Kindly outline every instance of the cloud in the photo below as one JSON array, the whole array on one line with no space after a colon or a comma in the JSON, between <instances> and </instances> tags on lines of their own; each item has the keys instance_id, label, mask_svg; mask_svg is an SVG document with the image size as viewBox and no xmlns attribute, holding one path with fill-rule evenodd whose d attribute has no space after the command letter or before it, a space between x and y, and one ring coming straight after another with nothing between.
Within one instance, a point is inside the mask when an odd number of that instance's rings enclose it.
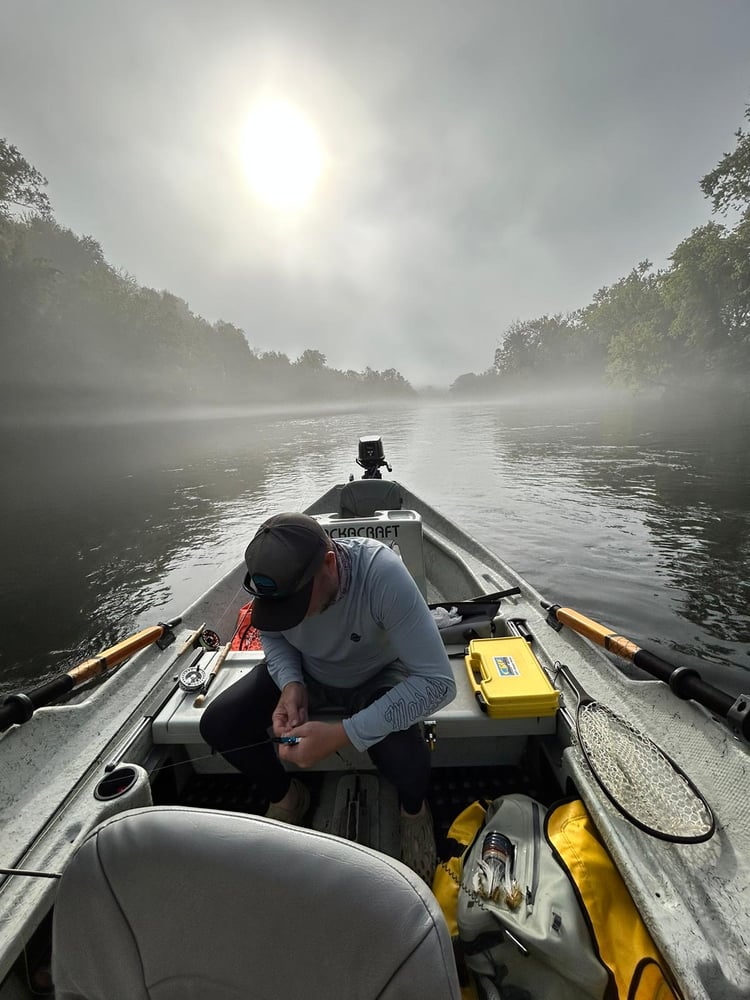
<instances>
[{"instance_id":1,"label":"cloud","mask_svg":"<svg viewBox=\"0 0 750 1000\"><path fill-rule=\"evenodd\" d=\"M512 4L476 0L466 7L415 0L407 4L363 5L340 2L107 3L7 0L0 15L0 96L3 131L48 178L58 221L100 240L109 260L145 284L169 289L210 320L221 317L244 328L252 345L296 355L309 346L321 350L337 368L395 367L416 383L448 384L460 373L488 368L503 331L514 319L583 306L596 288L621 276L645 256L663 262L676 243L710 214L697 183L729 147L750 92L745 41L750 35L750 9L745 1L603 4L598 0ZM254 101L266 93L295 103L314 121L327 155L326 170L315 199L300 215L286 219L253 201L238 157L242 125Z\"/></svg>"}]
</instances>

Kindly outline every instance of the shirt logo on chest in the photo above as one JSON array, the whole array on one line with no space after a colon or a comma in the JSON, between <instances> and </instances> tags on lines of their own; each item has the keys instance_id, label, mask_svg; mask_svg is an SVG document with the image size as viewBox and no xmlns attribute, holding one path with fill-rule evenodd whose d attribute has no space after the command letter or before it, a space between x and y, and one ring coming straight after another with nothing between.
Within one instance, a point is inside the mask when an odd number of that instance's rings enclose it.
<instances>
[{"instance_id":1,"label":"shirt logo on chest","mask_svg":"<svg viewBox=\"0 0 750 1000\"><path fill-rule=\"evenodd\" d=\"M358 642L361 640L361 636L354 632L350 635L351 642Z\"/></svg>"}]
</instances>

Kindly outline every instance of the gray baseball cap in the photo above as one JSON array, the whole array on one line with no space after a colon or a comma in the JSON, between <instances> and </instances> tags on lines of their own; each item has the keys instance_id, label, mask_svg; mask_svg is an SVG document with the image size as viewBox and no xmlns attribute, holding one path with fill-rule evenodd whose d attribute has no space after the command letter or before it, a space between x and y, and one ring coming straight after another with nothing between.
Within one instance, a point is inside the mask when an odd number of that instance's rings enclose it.
<instances>
[{"instance_id":1,"label":"gray baseball cap","mask_svg":"<svg viewBox=\"0 0 750 1000\"><path fill-rule=\"evenodd\" d=\"M299 513L281 513L270 518L262 524L244 552L247 571L243 584L246 591L253 595L252 624L261 631L284 631L298 625L305 617L309 606L315 576L323 564L325 554L329 547L328 538L320 524L312 517Z\"/></svg>"}]
</instances>

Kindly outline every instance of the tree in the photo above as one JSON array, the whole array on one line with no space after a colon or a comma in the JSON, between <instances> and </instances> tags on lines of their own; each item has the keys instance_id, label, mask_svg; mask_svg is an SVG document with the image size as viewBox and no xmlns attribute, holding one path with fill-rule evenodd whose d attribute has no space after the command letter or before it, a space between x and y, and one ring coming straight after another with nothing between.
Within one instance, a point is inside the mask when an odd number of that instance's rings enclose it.
<instances>
[{"instance_id":1,"label":"tree","mask_svg":"<svg viewBox=\"0 0 750 1000\"><path fill-rule=\"evenodd\" d=\"M59 225L55 222L36 217L27 221L23 228L24 243L29 256L33 259L46 261L57 270L72 275L79 275L105 263L104 255L101 245L90 236L79 237L70 230Z\"/></svg>"},{"instance_id":2,"label":"tree","mask_svg":"<svg viewBox=\"0 0 750 1000\"><path fill-rule=\"evenodd\" d=\"M294 364L308 371L321 371L326 365L326 356L317 350L311 349L307 349L300 355Z\"/></svg>"},{"instance_id":3,"label":"tree","mask_svg":"<svg viewBox=\"0 0 750 1000\"><path fill-rule=\"evenodd\" d=\"M502 341L494 353L494 367L498 374L503 375L521 374L525 371L531 371L535 365L536 355L541 343L542 333L539 320L529 320L525 321L517 320L506 330Z\"/></svg>"},{"instance_id":4,"label":"tree","mask_svg":"<svg viewBox=\"0 0 750 1000\"><path fill-rule=\"evenodd\" d=\"M471 396L475 398L491 398L496 397L500 394L501 380L493 367L479 374L470 372L459 375L449 387L449 393L458 396Z\"/></svg>"},{"instance_id":5,"label":"tree","mask_svg":"<svg viewBox=\"0 0 750 1000\"><path fill-rule=\"evenodd\" d=\"M580 314L576 313L564 316L560 314L524 321L517 321L507 330L503 341L495 351L494 370L498 375L531 376L545 375L566 376L591 375L592 370L601 375L605 365L602 352L592 351L581 325Z\"/></svg>"},{"instance_id":6,"label":"tree","mask_svg":"<svg viewBox=\"0 0 750 1000\"><path fill-rule=\"evenodd\" d=\"M290 359L286 353L275 351L260 352L259 359L262 364L270 370L276 369L283 370L288 369L291 365Z\"/></svg>"},{"instance_id":7,"label":"tree","mask_svg":"<svg viewBox=\"0 0 750 1000\"><path fill-rule=\"evenodd\" d=\"M42 188L47 185L47 180L38 170L29 164L16 147L8 143L3 137L0 141L0 215L8 217L14 206L34 211L46 220L51 218L52 210L48 197Z\"/></svg>"},{"instance_id":8,"label":"tree","mask_svg":"<svg viewBox=\"0 0 750 1000\"><path fill-rule=\"evenodd\" d=\"M729 349L731 354L738 338L742 339L750 329L750 255L748 251L750 217L732 232L714 221L695 229L690 236L681 242L671 256L672 268L664 275L662 285L665 299L675 313L670 329L671 336L678 338L691 350L700 353L704 366L711 367L717 360L738 361L723 357Z\"/></svg>"},{"instance_id":9,"label":"tree","mask_svg":"<svg viewBox=\"0 0 750 1000\"><path fill-rule=\"evenodd\" d=\"M669 335L673 313L662 294L660 272L653 273L651 264L648 260L642 262L625 277L611 286L600 289L594 297L593 303L582 311L582 325L589 331L592 342L597 341L607 347L608 356L607 377L609 381L632 388L639 388L648 384L664 385L669 379L679 358L679 353Z\"/></svg>"},{"instance_id":10,"label":"tree","mask_svg":"<svg viewBox=\"0 0 750 1000\"><path fill-rule=\"evenodd\" d=\"M711 198L714 212L726 213L731 207L747 215L750 211L750 131L743 131L741 126L735 133L737 141L736 149L730 153L725 153L716 168L701 179L701 188L705 195ZM750 105L747 105L744 116L750 123Z\"/></svg>"}]
</instances>

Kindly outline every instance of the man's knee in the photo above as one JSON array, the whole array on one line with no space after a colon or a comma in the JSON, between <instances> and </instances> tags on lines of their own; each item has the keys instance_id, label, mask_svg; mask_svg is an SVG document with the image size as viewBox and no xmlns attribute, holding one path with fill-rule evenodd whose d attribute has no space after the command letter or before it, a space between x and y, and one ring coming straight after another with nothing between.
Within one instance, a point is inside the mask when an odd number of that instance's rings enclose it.
<instances>
[{"instance_id":1,"label":"man's knee","mask_svg":"<svg viewBox=\"0 0 750 1000\"><path fill-rule=\"evenodd\" d=\"M430 764L429 751L422 735L420 725L415 725L406 730L392 732L377 744L370 748L370 756L377 767L381 763L396 765L404 768L408 771L428 769Z\"/></svg>"},{"instance_id":2,"label":"man's knee","mask_svg":"<svg viewBox=\"0 0 750 1000\"><path fill-rule=\"evenodd\" d=\"M213 747L217 746L217 739L225 728L218 702L212 702L202 713L199 722L199 731L202 738L209 746Z\"/></svg>"}]
</instances>

